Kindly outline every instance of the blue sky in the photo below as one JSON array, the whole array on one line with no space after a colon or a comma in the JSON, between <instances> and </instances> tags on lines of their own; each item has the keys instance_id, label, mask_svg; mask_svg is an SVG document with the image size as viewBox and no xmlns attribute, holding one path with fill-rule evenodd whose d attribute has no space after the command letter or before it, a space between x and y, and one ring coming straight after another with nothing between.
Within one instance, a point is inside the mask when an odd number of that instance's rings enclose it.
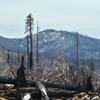
<instances>
[{"instance_id":1,"label":"blue sky","mask_svg":"<svg viewBox=\"0 0 100 100\"><path fill-rule=\"evenodd\" d=\"M73 31L75 32L77 31L83 34L91 36L91 37L100 38L100 20L99 22L100 16L100 0L0 0L0 35L7 37L20 37L24 36L25 26L25 17L31 12L35 20L35 24L38 19L40 26L40 30L49 29L49 28L61 30ZM35 26L36 28L36 25Z\"/></svg>"}]
</instances>

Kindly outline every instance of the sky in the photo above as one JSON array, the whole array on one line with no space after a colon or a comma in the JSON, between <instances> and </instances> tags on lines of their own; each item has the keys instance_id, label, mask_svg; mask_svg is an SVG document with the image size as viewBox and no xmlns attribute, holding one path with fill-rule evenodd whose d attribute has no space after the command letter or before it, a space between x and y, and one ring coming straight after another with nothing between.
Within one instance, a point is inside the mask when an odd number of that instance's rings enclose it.
<instances>
[{"instance_id":1,"label":"sky","mask_svg":"<svg viewBox=\"0 0 100 100\"><path fill-rule=\"evenodd\" d=\"M34 32L35 34L36 28L36 23L38 20L39 24L40 30L41 31L45 29L53 29L70 31L74 32L78 32L85 35L100 39L100 0L0 0L0 36L8 37L10 38L21 37L25 36L24 31L25 33L25 22L26 16L30 13L32 13L33 16L35 21Z\"/></svg>"}]
</instances>

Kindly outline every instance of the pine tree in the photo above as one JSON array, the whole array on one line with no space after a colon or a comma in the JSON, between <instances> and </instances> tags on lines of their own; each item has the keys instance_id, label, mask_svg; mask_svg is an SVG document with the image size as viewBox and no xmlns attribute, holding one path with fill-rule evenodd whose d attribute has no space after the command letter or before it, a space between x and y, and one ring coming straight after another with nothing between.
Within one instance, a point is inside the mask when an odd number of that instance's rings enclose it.
<instances>
[{"instance_id":1,"label":"pine tree","mask_svg":"<svg viewBox=\"0 0 100 100\"><path fill-rule=\"evenodd\" d=\"M28 53L29 52L28 54L30 55L30 60L29 61L30 61L30 64L29 64L31 69L33 65L33 38L32 38L32 31L33 31L33 21L35 20L33 18L31 13L26 17L26 23L25 23L25 34L27 32L29 33L29 39L31 40L29 42L30 44L29 46L30 46ZM28 47L28 44L27 44L27 47ZM27 43L28 43L28 42Z\"/></svg>"}]
</instances>

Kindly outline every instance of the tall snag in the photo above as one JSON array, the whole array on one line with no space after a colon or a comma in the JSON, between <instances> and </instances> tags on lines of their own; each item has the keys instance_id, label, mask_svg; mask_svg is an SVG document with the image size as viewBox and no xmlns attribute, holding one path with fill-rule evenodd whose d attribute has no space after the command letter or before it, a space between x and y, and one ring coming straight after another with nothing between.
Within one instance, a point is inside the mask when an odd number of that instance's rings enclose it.
<instances>
[{"instance_id":1,"label":"tall snag","mask_svg":"<svg viewBox=\"0 0 100 100\"><path fill-rule=\"evenodd\" d=\"M39 65L39 49L38 51L39 47L38 40L39 40L38 36L39 30L38 21L37 23L37 44L36 48L37 46L36 54L36 58L37 68Z\"/></svg>"},{"instance_id":2,"label":"tall snag","mask_svg":"<svg viewBox=\"0 0 100 100\"><path fill-rule=\"evenodd\" d=\"M27 37L27 39L29 39L29 41L27 41L27 47L28 47L27 50L28 51L28 55L30 56L26 58L30 58L30 59L28 59L30 62L29 62L30 63L29 65L31 69L33 65L33 37L32 37L33 35L32 35L32 31L33 31L33 24L35 24L33 23L34 20L31 13L26 17L26 22L25 22L25 33L29 33L29 38ZM28 35L27 36L28 36ZM29 46L29 47L28 46Z\"/></svg>"}]
</instances>

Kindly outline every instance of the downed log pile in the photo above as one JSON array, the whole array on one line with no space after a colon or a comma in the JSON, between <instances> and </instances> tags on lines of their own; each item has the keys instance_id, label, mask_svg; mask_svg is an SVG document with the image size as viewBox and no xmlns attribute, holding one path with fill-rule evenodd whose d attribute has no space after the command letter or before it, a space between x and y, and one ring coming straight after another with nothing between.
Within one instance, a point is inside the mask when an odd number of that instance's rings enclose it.
<instances>
[{"instance_id":1,"label":"downed log pile","mask_svg":"<svg viewBox=\"0 0 100 100\"><path fill-rule=\"evenodd\" d=\"M51 88L56 88L68 90L75 91L80 91L78 92L82 91L86 91L84 89L77 87L79 86L67 84L66 85L60 84L56 84L44 82L40 82L46 87ZM17 85L16 80L17 79L6 78L0 77L0 84L12 84ZM36 85L36 81L28 80L27 81L28 86L33 87L37 86ZM23 85L23 84L22 83L22 85Z\"/></svg>"},{"instance_id":2,"label":"downed log pile","mask_svg":"<svg viewBox=\"0 0 100 100\"><path fill-rule=\"evenodd\" d=\"M38 97L39 93L38 94L37 89L35 87L37 86L37 82L35 81L33 81L27 80L28 87L22 86L24 84L20 85L23 87L17 86L17 84L16 79L6 78L0 77L0 84L12 84L15 86L11 88L5 88L4 90L4 86L2 89L1 87L0 95L8 99L9 100L17 100L14 98L18 98L16 97L18 94L18 88L20 92L20 93L22 96L26 93L29 92L27 93L33 94L33 91ZM83 90L77 86L67 85L59 84L55 84L51 83L41 82L47 89L47 93L50 98L55 97L66 97L68 98L73 96L78 93L82 91L85 91Z\"/></svg>"},{"instance_id":3,"label":"downed log pile","mask_svg":"<svg viewBox=\"0 0 100 100\"><path fill-rule=\"evenodd\" d=\"M100 97L98 93L91 93L81 92L77 92L73 91L73 92L60 89L48 88L47 93L50 98L50 100L57 100L53 98L62 98L59 100L100 100ZM0 90L0 96L1 94L0 100L19 100L17 99L16 99L18 94L17 93L17 89L13 88L12 89ZM39 95L39 94L36 88L32 87L34 88L30 87L26 88L25 87L23 88L19 88L20 90L21 96L22 98L25 94L30 93L33 98L36 97L40 96ZM39 100L41 99L36 99ZM66 98L68 99L65 99Z\"/></svg>"},{"instance_id":4,"label":"downed log pile","mask_svg":"<svg viewBox=\"0 0 100 100\"><path fill-rule=\"evenodd\" d=\"M4 97L9 100L19 100L17 99L16 99L18 94L18 90L19 88L20 95L23 97L25 93L29 93L32 94L33 97L36 96L38 97L39 95L39 93L36 87L37 82L35 81L33 81L27 80L28 87L22 86L23 87L17 86L17 84L16 79L6 78L0 77L0 84L12 84L15 86L13 87L5 88L4 90L4 86L2 89L1 87L0 93L1 97ZM50 98L61 98L59 97L68 98L73 97L77 94L80 94L78 93L85 91L83 92L87 92L85 90L78 87L79 86L74 86L70 84L62 85L64 84L55 84L51 83L41 82L47 89L47 93ZM1 100L3 100L2 98Z\"/></svg>"}]
</instances>

